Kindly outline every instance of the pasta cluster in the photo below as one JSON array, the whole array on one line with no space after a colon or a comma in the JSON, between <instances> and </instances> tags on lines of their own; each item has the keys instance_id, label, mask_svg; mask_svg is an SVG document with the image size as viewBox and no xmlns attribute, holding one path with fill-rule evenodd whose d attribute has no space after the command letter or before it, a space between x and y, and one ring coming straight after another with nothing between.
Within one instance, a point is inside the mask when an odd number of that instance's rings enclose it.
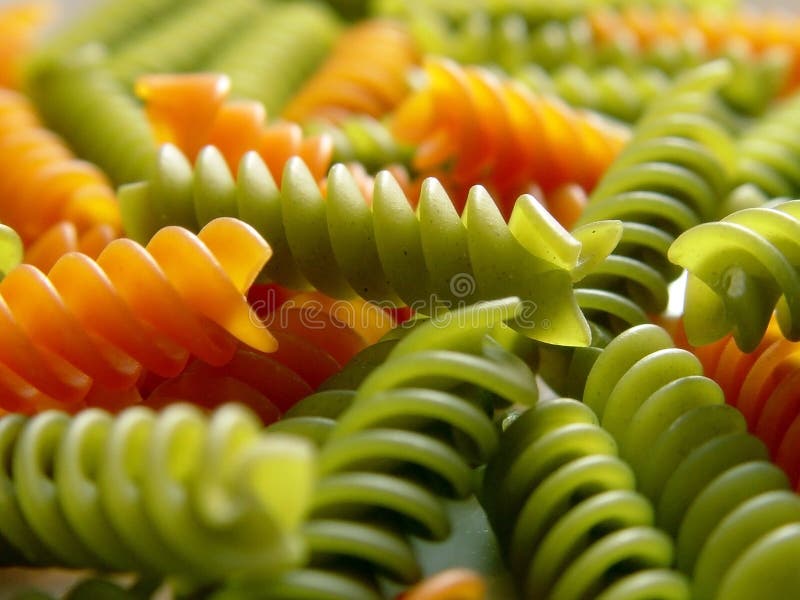
<instances>
[{"instance_id":1,"label":"pasta cluster","mask_svg":"<svg viewBox=\"0 0 800 600\"><path fill-rule=\"evenodd\" d=\"M52 8L35 0L14 0L0 11L0 597L12 600L515 600L788 600L800 590L800 350L800 125L800 18L745 11L736 0L104 0L48 31ZM48 585L42 569L58 569L66 584Z\"/></svg>"}]
</instances>

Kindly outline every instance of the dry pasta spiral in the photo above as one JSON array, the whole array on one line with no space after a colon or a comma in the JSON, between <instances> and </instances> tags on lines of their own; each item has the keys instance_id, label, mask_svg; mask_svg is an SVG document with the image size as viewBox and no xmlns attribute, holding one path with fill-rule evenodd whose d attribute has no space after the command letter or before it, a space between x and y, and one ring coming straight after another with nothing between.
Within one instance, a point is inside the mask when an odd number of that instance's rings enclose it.
<instances>
[{"instance_id":1,"label":"dry pasta spiral","mask_svg":"<svg viewBox=\"0 0 800 600\"><path fill-rule=\"evenodd\" d=\"M457 197L474 185L483 184L496 196L505 215L510 214L515 198L534 184L539 185L546 193L565 184L576 183L590 191L628 139L628 129L608 122L596 115L575 111L556 99L538 96L511 80L493 75L489 70L473 67L462 67L450 61L429 59L425 64L426 84L403 102L393 117L393 132L399 140L417 145L411 164L420 174L440 176Z\"/></svg>"},{"instance_id":2,"label":"dry pasta spiral","mask_svg":"<svg viewBox=\"0 0 800 600\"><path fill-rule=\"evenodd\" d=\"M408 538L409 532L428 539L443 539L449 534L450 524L440 499L465 497L473 493L473 466L482 464L494 453L498 434L490 418L495 404L533 404L537 398L535 378L527 365L487 334L520 311L521 302L514 298L467 307L419 326L394 345L387 355L354 390L328 389L302 401L285 418L268 430L304 435L319 445L319 481L305 531L316 569L300 569L275 584L280 593L267 588L263 597L326 598L357 600L381 597L369 589L371 576L380 573L400 582L411 583L421 577L418 563ZM361 579L352 577L345 566L354 559L363 564Z\"/></svg>"},{"instance_id":3,"label":"dry pasta spiral","mask_svg":"<svg viewBox=\"0 0 800 600\"><path fill-rule=\"evenodd\" d=\"M306 549L300 532L310 501L315 478L313 446L299 437L262 432L259 420L240 406L229 404L207 417L189 405L174 405L159 413L137 406L114 417L98 409L87 410L74 417L52 410L28 419L18 414L0 418L0 454L3 458L0 480L0 501L5 508L0 515L0 538L18 549L29 563L180 576L194 583L214 582L233 577L269 578L303 562Z\"/></svg>"},{"instance_id":4,"label":"dry pasta spiral","mask_svg":"<svg viewBox=\"0 0 800 600\"><path fill-rule=\"evenodd\" d=\"M214 0L194 0L190 2L183 2L158 20L128 36L108 57L107 68L120 82L131 83L138 76L144 73L186 71L204 67L219 47L234 39L239 29L258 16L263 8L257 0L227 0L223 5Z\"/></svg>"},{"instance_id":5,"label":"dry pasta spiral","mask_svg":"<svg viewBox=\"0 0 800 600\"><path fill-rule=\"evenodd\" d=\"M732 336L727 336L715 343L700 347L687 346L702 362L707 375L719 384L723 391L727 402L741 411L747 421L749 430L766 444L774 462L786 472L796 490L800 487L800 399L796 393L799 369L797 344L784 339L776 322L773 317L763 339L753 351L745 353L740 350Z\"/></svg>"},{"instance_id":6,"label":"dry pasta spiral","mask_svg":"<svg viewBox=\"0 0 800 600\"><path fill-rule=\"evenodd\" d=\"M562 344L586 345L589 329L572 298L572 278L579 279L612 250L619 233L618 223L608 222L566 233L532 197L521 197L507 225L490 196L480 187L473 188L461 217L440 185L433 178L425 183L415 212L394 178L384 171L377 176L371 205L365 201L349 171L343 165L334 165L327 180L327 200L321 195L316 181L302 161L294 157L287 162L280 190L256 153L250 153L241 161L236 182L216 149L203 149L194 169L176 149L167 145L161 151L158 169L149 181L121 188L120 199L126 231L132 238L145 240L162 225L174 222L192 229L218 215L237 216L256 226L275 252L264 274L272 281L298 290L310 285L333 298L359 297L379 302L401 302L419 310L434 312L444 306L459 306L515 294L527 301L529 322L519 325L535 338Z\"/></svg>"},{"instance_id":7,"label":"dry pasta spiral","mask_svg":"<svg viewBox=\"0 0 800 600\"><path fill-rule=\"evenodd\" d=\"M61 222L71 223L83 231L102 225L109 226L113 236L117 235L120 225L119 212L114 194L104 175L93 165L76 159L60 139L41 125L35 111L26 98L15 92L0 89L0 194L3 198L0 214L0 219L18 232L26 244L34 242L52 227Z\"/></svg>"},{"instance_id":8,"label":"dry pasta spiral","mask_svg":"<svg viewBox=\"0 0 800 600\"><path fill-rule=\"evenodd\" d=\"M32 73L28 83L29 93L47 125L64 138L77 155L100 167L116 185L144 178L151 168L157 151L157 145L143 110L101 63L95 48L87 48L78 54L42 61Z\"/></svg>"},{"instance_id":9,"label":"dry pasta spiral","mask_svg":"<svg viewBox=\"0 0 800 600\"><path fill-rule=\"evenodd\" d=\"M196 236L178 227L164 228L144 248L130 240L115 240L103 250L96 262L75 252L61 257L47 275L27 264L12 270L0 284L0 342L3 409L27 412L49 406L77 408L94 381L115 390L129 388L144 368L166 376L179 374L191 353L214 365L230 360L236 348L236 338L262 351L274 350L274 339L252 314L243 294L270 255L269 247L251 227L232 219L217 219L208 225Z\"/></svg>"},{"instance_id":10,"label":"dry pasta spiral","mask_svg":"<svg viewBox=\"0 0 800 600\"><path fill-rule=\"evenodd\" d=\"M333 149L330 137L324 134L304 136L299 125L283 121L268 123L264 106L256 101L229 101L230 78L220 74L162 74L142 76L136 82L136 92L144 101L148 118L159 142L175 144L192 162L203 147L210 144L218 148L225 158L230 169L234 170L246 152L253 150L259 153L272 173L279 177L287 160L292 156L298 156L304 160L318 179L322 178L330 166Z\"/></svg>"},{"instance_id":11,"label":"dry pasta spiral","mask_svg":"<svg viewBox=\"0 0 800 600\"><path fill-rule=\"evenodd\" d=\"M262 102L270 115L279 115L293 96L321 63L340 35L341 25L338 18L326 6L317 2L294 1L289 3L271 3L203 67L208 70L226 73L231 77L233 94L238 98L253 99Z\"/></svg>"},{"instance_id":12,"label":"dry pasta spiral","mask_svg":"<svg viewBox=\"0 0 800 600\"><path fill-rule=\"evenodd\" d=\"M504 431L497 454L489 463L483 483L483 502L516 581L521 597L542 599L597 598L687 600L691 597L687 580L671 569L674 558L673 541L654 527L654 510L649 501L635 491L636 481L631 469L617 457L616 444L597 424L597 418L587 406L573 400L560 399L544 402L522 414Z\"/></svg>"},{"instance_id":13,"label":"dry pasta spiral","mask_svg":"<svg viewBox=\"0 0 800 600\"><path fill-rule=\"evenodd\" d=\"M717 598L783 598L783 577L795 577L791 557L800 543L800 498L789 491L785 475L768 461L768 451L758 439L747 433L745 420L739 412L724 403L723 393L715 383L702 375L702 365L691 353L675 348L668 333L655 325L643 325L628 330L609 343L588 374L583 400L598 415L600 422L619 444L620 454L633 468L639 489L655 504L657 525L676 538L678 567L691 577L693 597L702 600Z\"/></svg>"},{"instance_id":14,"label":"dry pasta spiral","mask_svg":"<svg viewBox=\"0 0 800 600\"><path fill-rule=\"evenodd\" d=\"M394 109L409 91L407 79L408 71L418 64L418 53L413 41L405 29L392 21L369 20L354 26L343 34L326 60L284 108L283 117L300 123L315 119L337 122L353 114L380 117Z\"/></svg>"},{"instance_id":15,"label":"dry pasta spiral","mask_svg":"<svg viewBox=\"0 0 800 600\"><path fill-rule=\"evenodd\" d=\"M734 213L717 222L699 225L682 234L670 247L669 256L673 262L687 269L690 273L686 289L684 322L691 344L700 345L714 341L732 332L737 344L745 351L752 351L761 341L775 307L780 329L789 340L800 340L800 276L797 269L799 257L796 231L800 231L800 201L788 201L769 207L746 209Z\"/></svg>"}]
</instances>

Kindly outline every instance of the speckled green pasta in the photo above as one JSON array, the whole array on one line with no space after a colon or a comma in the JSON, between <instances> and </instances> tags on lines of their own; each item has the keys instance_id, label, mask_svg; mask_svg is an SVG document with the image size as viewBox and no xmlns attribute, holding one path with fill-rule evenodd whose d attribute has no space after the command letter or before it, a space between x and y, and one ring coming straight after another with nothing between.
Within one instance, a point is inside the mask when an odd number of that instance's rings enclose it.
<instances>
[{"instance_id":1,"label":"speckled green pasta","mask_svg":"<svg viewBox=\"0 0 800 600\"><path fill-rule=\"evenodd\" d=\"M229 403L209 417L189 405L173 405L160 414L141 408L131 408L114 417L99 409L88 409L73 417L52 410L28 419L18 414L0 418L0 542L11 544L32 564L137 572L153 575L174 575L199 584L235 577L265 579L303 562L306 549L300 530L309 503L314 481L314 449L306 440L293 436L262 433L259 419L241 407Z\"/></svg>"},{"instance_id":2,"label":"speckled green pasta","mask_svg":"<svg viewBox=\"0 0 800 600\"><path fill-rule=\"evenodd\" d=\"M371 172L375 172L392 164L408 165L414 150L397 142L386 123L368 116L358 116L345 119L336 125L319 122L311 122L305 128L310 135L325 134L330 136L334 143L333 162L340 163L358 162Z\"/></svg>"},{"instance_id":3,"label":"speckled green pasta","mask_svg":"<svg viewBox=\"0 0 800 600\"><path fill-rule=\"evenodd\" d=\"M687 283L684 320L687 333L693 345L714 341L732 332L738 346L746 352L752 351L762 339L773 311L777 308L778 323L784 336L791 340L800 340L800 201L788 201L768 207L747 209L735 212L720 221L695 227L680 236L672 245L669 252L670 260L688 270L690 275Z\"/></svg>"},{"instance_id":4,"label":"speckled green pasta","mask_svg":"<svg viewBox=\"0 0 800 600\"><path fill-rule=\"evenodd\" d=\"M146 240L163 225L178 224L193 229L221 215L239 217L254 226L265 238L275 252L264 272L268 279L294 289L312 287L338 299L355 297L382 302L402 302L428 314L440 310L513 295L524 299L526 308L515 324L534 338L553 343L578 346L589 344L589 329L573 298L572 284L612 251L620 233L618 222L595 223L570 235L530 196L521 196L508 225L484 188L474 187L461 217L436 179L425 181L416 212L390 173L377 174L371 207L362 197L349 171L342 165L333 166L328 177L326 201L305 164L296 156L287 162L280 191L258 155L251 152L242 159L235 182L218 150L208 147L201 152L194 170L174 147L162 148L159 164L149 182L123 187L119 195L126 233L135 239Z\"/></svg>"},{"instance_id":5,"label":"speckled green pasta","mask_svg":"<svg viewBox=\"0 0 800 600\"><path fill-rule=\"evenodd\" d=\"M247 22L257 17L262 10L259 0L192 0L136 35L130 36L108 59L109 70L122 81L130 83L140 74L159 72L178 72L204 66L206 60L230 39L238 35Z\"/></svg>"},{"instance_id":6,"label":"speckled green pasta","mask_svg":"<svg viewBox=\"0 0 800 600\"><path fill-rule=\"evenodd\" d=\"M465 498L473 492L473 468L486 462L495 451L499 435L492 421L495 405L534 404L538 397L535 377L525 363L487 334L495 332L496 339L512 339L502 324L523 308L518 298L472 306L421 324L395 344L384 361L371 372L354 391L329 389L305 399L268 430L305 435L319 444L319 477L310 518L305 529L314 564L316 557L328 556L327 568L295 571L271 588L261 589L258 597L356 600L381 598L369 580L378 573L408 584L421 576L409 534L439 541L448 536L451 528L441 498ZM350 576L346 566L351 558L362 561L361 577Z\"/></svg>"},{"instance_id":7,"label":"speckled green pasta","mask_svg":"<svg viewBox=\"0 0 800 600\"><path fill-rule=\"evenodd\" d=\"M262 101L267 109L268 114L277 117L285 104L324 59L340 33L341 25L335 14L321 4L299 1L269 4L252 21L242 27L224 47L217 49L214 56L205 66L206 70L226 73L231 79L233 96Z\"/></svg>"},{"instance_id":8,"label":"speckled green pasta","mask_svg":"<svg viewBox=\"0 0 800 600\"><path fill-rule=\"evenodd\" d=\"M78 19L70 19L67 25L48 38L38 50L37 59L62 56L86 44L93 43L100 43L112 49L128 38L133 33L151 24L178 7L189 2L189 0L139 0L132 2L113 0L105 0L99 2L89 11Z\"/></svg>"},{"instance_id":9,"label":"speckled green pasta","mask_svg":"<svg viewBox=\"0 0 800 600\"><path fill-rule=\"evenodd\" d=\"M157 155L157 144L144 112L136 102L99 62L99 58L90 51L67 58L62 58L39 66L35 75L28 83L31 96L46 123L64 138L79 156L97 165L117 184L140 180L149 174Z\"/></svg>"},{"instance_id":10,"label":"speckled green pasta","mask_svg":"<svg viewBox=\"0 0 800 600\"><path fill-rule=\"evenodd\" d=\"M609 599L690 600L689 585L684 577L670 569L674 559L673 541L654 527L654 510L649 501L635 491L636 481L631 469L617 457L615 441L597 423L596 417L587 406L573 400L562 399L544 402L522 414L504 431L497 454L488 464L483 484L484 506L502 545L522 598L577 600L585 598Z\"/></svg>"},{"instance_id":11,"label":"speckled green pasta","mask_svg":"<svg viewBox=\"0 0 800 600\"><path fill-rule=\"evenodd\" d=\"M620 218L624 224L622 240L614 253L588 277L578 284L578 302L590 318L613 330L647 322L649 314L658 314L666 308L668 299L668 284L681 273L666 258L670 244L676 236L701 222L713 219L726 192L733 156L733 143L727 131L716 119L714 109L715 92L730 77L730 65L718 61L688 73L654 103L635 127L633 138L608 170L592 193L578 224L586 225L598 219Z\"/></svg>"},{"instance_id":12,"label":"speckled green pasta","mask_svg":"<svg viewBox=\"0 0 800 600\"><path fill-rule=\"evenodd\" d=\"M702 375L702 366L692 354L674 347L669 334L656 326L642 325L620 335L607 346L589 373L583 400L599 416L601 425L616 439L622 457L633 467L639 490L655 504L657 525L676 539L678 567L691 577L693 599L746 598L739 590L734 597L724 594L722 590L732 591L758 571L759 599L776 600L785 598L788 582L797 582L796 564L787 558L800 541L800 497L790 491L788 481L780 469L769 462L767 448L747 431L745 420L737 410L725 404L723 394L717 384Z\"/></svg>"},{"instance_id":13,"label":"speckled green pasta","mask_svg":"<svg viewBox=\"0 0 800 600\"><path fill-rule=\"evenodd\" d=\"M536 92L556 95L573 106L592 109L625 121L632 122L639 118L649 102L665 91L670 85L670 78L660 70L653 68L634 69L627 71L615 66L602 67L597 69L587 69L572 65L562 66L550 74L536 65L528 65L515 76Z\"/></svg>"}]
</instances>

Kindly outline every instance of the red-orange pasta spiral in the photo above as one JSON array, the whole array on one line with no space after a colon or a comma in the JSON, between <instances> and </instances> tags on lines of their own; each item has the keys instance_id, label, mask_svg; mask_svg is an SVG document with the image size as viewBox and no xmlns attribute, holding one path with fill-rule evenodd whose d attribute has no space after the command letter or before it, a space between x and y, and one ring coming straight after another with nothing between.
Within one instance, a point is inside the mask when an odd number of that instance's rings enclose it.
<instances>
[{"instance_id":1,"label":"red-orange pasta spiral","mask_svg":"<svg viewBox=\"0 0 800 600\"><path fill-rule=\"evenodd\" d=\"M592 189L630 136L627 129L613 124L594 114L573 109L554 98L539 96L510 80L502 78L481 67L462 67L448 60L434 59L425 64L426 85L411 95L395 112L392 129L398 139L417 145L412 166L423 176L435 176L447 184L453 196L466 198L469 187L481 183L489 189L507 216L519 194L527 192L535 183L547 194L567 184L577 184L587 191Z\"/></svg>"},{"instance_id":2,"label":"red-orange pasta spiral","mask_svg":"<svg viewBox=\"0 0 800 600\"><path fill-rule=\"evenodd\" d=\"M788 473L792 485L800 492L800 344L786 340L781 333L774 316L764 337L756 349L747 354L740 350L732 336L728 336L712 344L697 348L689 347L679 322L675 336L678 343L690 348L703 363L706 374L717 382L723 390L727 402L740 410L746 419L750 430L766 444L774 461Z\"/></svg>"},{"instance_id":3,"label":"red-orange pasta spiral","mask_svg":"<svg viewBox=\"0 0 800 600\"><path fill-rule=\"evenodd\" d=\"M143 76L137 81L136 91L146 104L146 112L159 142L175 144L193 162L204 145L214 145L219 149L233 173L246 152L256 150L269 168L275 179L279 184L285 162L292 156L301 156L317 179L321 179L330 167L333 151L333 142L328 135L305 136L300 126L294 123L279 121L268 123L265 107L259 102L247 100L227 101L231 83L226 75L208 73L190 74L164 74Z\"/></svg>"},{"instance_id":4,"label":"red-orange pasta spiral","mask_svg":"<svg viewBox=\"0 0 800 600\"><path fill-rule=\"evenodd\" d=\"M652 9L635 7L620 11L597 11L590 14L589 18L594 32L600 40L614 40L623 36L636 40L641 48L647 49L670 40L684 39L689 34L697 36L711 55L717 55L734 45L743 43L757 56L779 48L787 51L791 60L791 68L786 87L793 90L800 82L800 38L796 35L800 24L800 18L785 14L757 13L745 10L728 13L716 13L712 11L689 11L672 8Z\"/></svg>"},{"instance_id":5,"label":"red-orange pasta spiral","mask_svg":"<svg viewBox=\"0 0 800 600\"><path fill-rule=\"evenodd\" d=\"M118 239L107 245L96 261L76 252L62 256L46 275L31 265L23 264L11 271L0 284L0 409L26 412L53 406L70 410L79 407L94 382L110 390L130 390L144 368L165 377L181 373L191 354L213 365L223 365L232 358L240 341L262 351L273 351L277 341L254 315L243 295L270 256L272 250L255 230L236 219L222 218L210 222L197 236L180 227L164 227L144 248L129 239Z\"/></svg>"},{"instance_id":6,"label":"red-orange pasta spiral","mask_svg":"<svg viewBox=\"0 0 800 600\"><path fill-rule=\"evenodd\" d=\"M80 235L101 224L112 228L116 237L120 229L120 216L114 193L104 175L92 164L75 159L64 143L54 134L43 127L29 101L19 93L0 88L0 196L4 200L0 204L0 220L16 230L26 245L32 243L52 227L61 222L73 223Z\"/></svg>"},{"instance_id":7,"label":"red-orange pasta spiral","mask_svg":"<svg viewBox=\"0 0 800 600\"><path fill-rule=\"evenodd\" d=\"M411 35L401 24L389 21L374 19L356 25L341 36L328 59L293 98L283 112L285 118L294 121L324 120L334 122L355 114L381 117L398 105L409 92L407 77L410 69L419 63L419 54Z\"/></svg>"}]
</instances>

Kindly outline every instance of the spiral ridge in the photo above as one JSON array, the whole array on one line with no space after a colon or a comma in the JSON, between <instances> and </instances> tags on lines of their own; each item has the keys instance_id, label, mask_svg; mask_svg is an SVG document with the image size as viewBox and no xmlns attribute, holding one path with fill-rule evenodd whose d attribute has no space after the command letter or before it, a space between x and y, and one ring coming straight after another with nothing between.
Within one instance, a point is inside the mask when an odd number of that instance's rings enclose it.
<instances>
[{"instance_id":1,"label":"spiral ridge","mask_svg":"<svg viewBox=\"0 0 800 600\"><path fill-rule=\"evenodd\" d=\"M794 232L800 227L800 200L774 204L770 207L746 209L734 213L717 222L699 225L682 234L670 247L669 256L673 262L687 269L690 274L687 282L684 321L690 342L695 345L710 343L731 332L739 347L748 352L754 349L762 339L772 314L776 309L778 324L785 337L796 342L800 337L800 279L797 269L797 238Z\"/></svg>"},{"instance_id":2,"label":"spiral ridge","mask_svg":"<svg viewBox=\"0 0 800 600\"><path fill-rule=\"evenodd\" d=\"M679 276L680 271L666 259L670 246L677 236L701 222L713 220L726 193L733 155L733 143L728 132L718 121L713 110L714 93L730 74L730 65L717 62L688 73L658 100L654 102L636 126L632 140L604 175L597 187L589 197L587 206L576 224L586 226L598 219L620 219L623 223L622 239L616 250L584 280L578 284L578 301L590 318L613 331L649 321L648 315L665 311L668 300L668 284Z\"/></svg>"},{"instance_id":3,"label":"spiral ridge","mask_svg":"<svg viewBox=\"0 0 800 600\"><path fill-rule=\"evenodd\" d=\"M463 67L449 60L430 59L425 64L426 84L403 101L393 116L392 130L398 140L417 145L411 164L420 174L437 176L458 196L475 184L484 184L498 199L505 215L509 213L517 196L536 183L546 193L565 184L574 183L591 190L628 139L628 130L594 114L576 111L555 98L539 97L513 81L479 67Z\"/></svg>"},{"instance_id":4,"label":"spiral ridge","mask_svg":"<svg viewBox=\"0 0 800 600\"><path fill-rule=\"evenodd\" d=\"M785 471L796 490L800 484L800 465L796 459L800 454L800 404L796 389L798 374L798 344L784 340L774 316L763 339L753 351L745 353L740 350L732 336L728 335L717 342L703 347L688 347L702 362L707 375L719 384L725 395L726 402L740 410L747 421L749 430L767 445L773 461Z\"/></svg>"},{"instance_id":5,"label":"spiral ridge","mask_svg":"<svg viewBox=\"0 0 800 600\"><path fill-rule=\"evenodd\" d=\"M305 547L300 531L314 485L314 448L303 439L284 434L262 433L258 419L241 407L229 404L207 417L188 405L173 405L159 415L143 407L131 408L114 417L99 409L89 409L74 417L50 410L29 419L18 414L0 418L0 453L4 466L0 473L0 499L5 508L0 515L0 537L20 551L31 564L132 571L153 575L179 575L197 583L219 581L234 576L264 579L291 568L304 560Z\"/></svg>"},{"instance_id":6,"label":"spiral ridge","mask_svg":"<svg viewBox=\"0 0 800 600\"><path fill-rule=\"evenodd\" d=\"M311 564L325 565L329 577L348 577L347 566L353 559L363 566L362 573L383 574L399 582L412 583L421 576L408 534L439 541L449 534L450 525L441 498L464 498L473 492L473 467L486 463L496 449L498 434L491 420L494 405L534 404L538 394L534 375L524 363L487 334L521 309L518 298L470 306L419 326L394 345L386 358L370 371L354 391L327 389L300 402L284 419L269 429L303 435L319 444L320 477L306 531L312 554ZM294 598L315 598L316 578L302 569L280 584L296 590ZM372 594L335 595L328 589L331 598L375 598Z\"/></svg>"},{"instance_id":7,"label":"spiral ridge","mask_svg":"<svg viewBox=\"0 0 800 600\"><path fill-rule=\"evenodd\" d=\"M297 2L271 4L206 65L205 69L225 73L231 77L233 94L239 98L255 99L263 103L270 115L277 116L329 53L340 34L341 22L329 8L317 2Z\"/></svg>"},{"instance_id":8,"label":"spiral ridge","mask_svg":"<svg viewBox=\"0 0 800 600\"><path fill-rule=\"evenodd\" d=\"M216 48L233 38L236 31L258 15L262 7L257 0L229 0L223 5L213 0L195 0L180 5L153 23L129 36L109 57L107 64L110 72L120 81L130 83L139 75L145 73L185 71L204 66L215 52Z\"/></svg>"},{"instance_id":9,"label":"spiral ridge","mask_svg":"<svg viewBox=\"0 0 800 600\"><path fill-rule=\"evenodd\" d=\"M102 64L95 48L88 47L78 54L44 61L33 71L28 81L29 93L47 125L64 138L77 155L100 167L115 185L142 179L149 173L157 152L157 145L144 113L132 97L128 95L123 87Z\"/></svg>"},{"instance_id":10,"label":"spiral ridge","mask_svg":"<svg viewBox=\"0 0 800 600\"><path fill-rule=\"evenodd\" d=\"M487 467L483 483L483 502L522 596L526 598L579 598L592 597L690 599L688 582L671 568L674 558L673 540L654 527L654 510L649 501L635 491L635 478L629 467L617 457L615 441L598 426L596 417L587 406L573 400L561 399L543 402L519 416L504 432L497 452Z\"/></svg>"},{"instance_id":11,"label":"spiral ridge","mask_svg":"<svg viewBox=\"0 0 800 600\"><path fill-rule=\"evenodd\" d=\"M238 340L264 351L275 349L275 339L252 315L243 294L269 256L269 247L251 227L231 219L218 219L206 226L197 236L177 227L162 229L144 248L129 240L115 240L104 249L96 261L74 252L60 258L47 275L29 265L19 265L0 284L0 358L4 409L25 412L49 406L78 408L93 382L118 390L130 388L144 368L165 376L179 374L191 353L211 364L221 365L232 357Z\"/></svg>"},{"instance_id":12,"label":"spiral ridge","mask_svg":"<svg viewBox=\"0 0 800 600\"><path fill-rule=\"evenodd\" d=\"M275 252L264 274L272 281L297 290L311 286L334 298L360 297L377 302L402 302L430 315L443 307L465 306L476 301L517 295L527 302L526 322L517 324L534 338L561 344L587 345L587 326L572 297L572 280L588 272L611 251L620 233L615 223L594 224L569 236L531 196L521 197L507 225L488 193L476 185L461 217L438 182L430 178L423 186L416 213L394 178L385 171L377 175L371 205L367 205L349 171L342 164L332 167L327 182L327 200L321 195L316 181L302 161L294 157L286 163L280 191L257 155L249 152L240 164L236 182L216 149L208 148L201 152L194 170L180 153L168 146L161 150L158 168L150 181L121 188L119 195L126 232L135 239L145 240L162 225L175 222L194 230L213 216L225 215L241 217L259 230ZM454 276L471 276L476 283L473 295L454 295L450 285Z\"/></svg>"},{"instance_id":13,"label":"spiral ridge","mask_svg":"<svg viewBox=\"0 0 800 600\"><path fill-rule=\"evenodd\" d=\"M654 503L657 525L676 539L678 568L691 577L693 597L702 600L749 597L738 587L750 576L746 589L752 591L754 585L762 585L759 597L780 599L784 593L780 579L791 575L791 561L775 559L797 542L800 498L791 492L784 473L769 462L766 447L746 431L746 421L736 409L725 404L723 393L715 383L702 375L702 365L691 353L675 348L668 333L655 325L641 325L624 332L608 344L588 374L583 400L597 414L602 426L618 443L621 457L633 467L639 490Z\"/></svg>"}]
</instances>

